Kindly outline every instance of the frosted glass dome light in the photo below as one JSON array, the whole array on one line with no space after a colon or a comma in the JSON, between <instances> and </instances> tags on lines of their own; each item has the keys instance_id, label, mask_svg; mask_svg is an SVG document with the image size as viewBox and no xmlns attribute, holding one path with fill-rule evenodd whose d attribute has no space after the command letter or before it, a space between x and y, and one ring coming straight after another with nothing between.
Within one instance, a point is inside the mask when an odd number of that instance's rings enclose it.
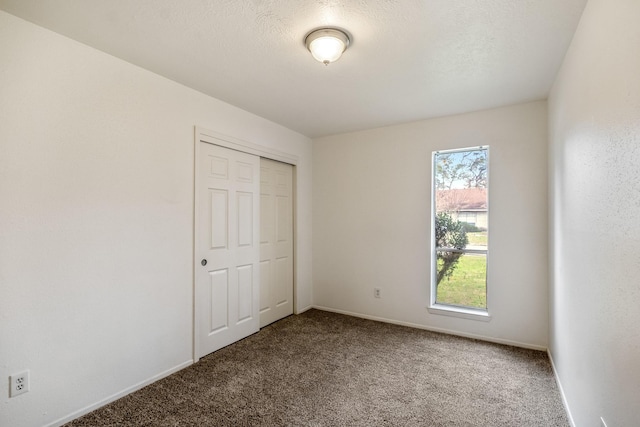
<instances>
[{"instance_id":1,"label":"frosted glass dome light","mask_svg":"<svg viewBox=\"0 0 640 427\"><path fill-rule=\"evenodd\" d=\"M322 28L313 31L306 36L305 41L305 45L315 59L327 65L338 60L350 44L350 38L344 31L332 28Z\"/></svg>"}]
</instances>

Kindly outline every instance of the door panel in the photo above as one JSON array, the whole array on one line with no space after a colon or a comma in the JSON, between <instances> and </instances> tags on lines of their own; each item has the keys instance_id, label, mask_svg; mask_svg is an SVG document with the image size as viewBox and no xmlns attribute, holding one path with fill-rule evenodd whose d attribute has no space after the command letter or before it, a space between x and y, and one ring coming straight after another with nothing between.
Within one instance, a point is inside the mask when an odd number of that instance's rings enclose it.
<instances>
[{"instance_id":1,"label":"door panel","mask_svg":"<svg viewBox=\"0 0 640 427\"><path fill-rule=\"evenodd\" d=\"M266 310L269 309L271 296L271 273L270 275L271 264L270 260L265 260L260 262L260 273L261 277L260 288L260 311L261 313Z\"/></svg>"},{"instance_id":2,"label":"door panel","mask_svg":"<svg viewBox=\"0 0 640 427\"><path fill-rule=\"evenodd\" d=\"M211 218L211 249L226 249L228 242L228 190L213 190L209 189L211 204L210 216Z\"/></svg>"},{"instance_id":3,"label":"door panel","mask_svg":"<svg viewBox=\"0 0 640 427\"><path fill-rule=\"evenodd\" d=\"M253 242L253 221L254 217L253 208L253 198L256 193L237 192L237 210L238 220L237 218L238 229L237 233L238 237L238 247L243 247L252 246Z\"/></svg>"},{"instance_id":4,"label":"door panel","mask_svg":"<svg viewBox=\"0 0 640 427\"><path fill-rule=\"evenodd\" d=\"M213 271L209 273L210 277L210 284L209 295L211 319L210 326L208 333L213 333L228 328L228 308L227 304L228 298L228 269L223 269L221 270Z\"/></svg>"},{"instance_id":5,"label":"door panel","mask_svg":"<svg viewBox=\"0 0 640 427\"><path fill-rule=\"evenodd\" d=\"M252 318L253 312L252 305L253 295L253 265L245 265L237 268L238 274L238 324Z\"/></svg>"},{"instance_id":6,"label":"door panel","mask_svg":"<svg viewBox=\"0 0 640 427\"><path fill-rule=\"evenodd\" d=\"M275 293L275 297L274 301L277 308L278 307L289 302L291 298L292 282L292 274L291 257L283 257L276 260L276 277L277 289Z\"/></svg>"},{"instance_id":7,"label":"door panel","mask_svg":"<svg viewBox=\"0 0 640 427\"><path fill-rule=\"evenodd\" d=\"M265 326L293 313L293 172L293 167L287 164L261 158L261 199L260 259L261 263L260 306L260 327Z\"/></svg>"},{"instance_id":8,"label":"door panel","mask_svg":"<svg viewBox=\"0 0 640 427\"><path fill-rule=\"evenodd\" d=\"M201 357L258 331L259 323L260 244L259 240L260 172L260 157L205 143L199 142L199 152L196 161L195 262L195 299L196 351L197 357Z\"/></svg>"}]
</instances>

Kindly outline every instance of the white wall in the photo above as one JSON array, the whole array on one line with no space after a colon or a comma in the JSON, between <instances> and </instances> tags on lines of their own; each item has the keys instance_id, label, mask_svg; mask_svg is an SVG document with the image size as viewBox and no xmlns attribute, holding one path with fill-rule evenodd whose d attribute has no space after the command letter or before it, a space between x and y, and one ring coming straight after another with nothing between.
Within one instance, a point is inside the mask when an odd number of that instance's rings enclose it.
<instances>
[{"instance_id":1,"label":"white wall","mask_svg":"<svg viewBox=\"0 0 640 427\"><path fill-rule=\"evenodd\" d=\"M0 251L0 425L17 427L46 425L191 362L192 356L192 252L194 125L299 156L297 215L297 308L311 306L311 140L301 135L0 11ZM8 399L8 375L30 368L31 392Z\"/></svg>"},{"instance_id":2,"label":"white wall","mask_svg":"<svg viewBox=\"0 0 640 427\"><path fill-rule=\"evenodd\" d=\"M636 0L590 0L588 4L549 99L550 144L551 256L551 309L550 349L575 426L597 426L602 415L609 426L638 426L640 415L640 24L640 2Z\"/></svg>"},{"instance_id":3,"label":"white wall","mask_svg":"<svg viewBox=\"0 0 640 427\"><path fill-rule=\"evenodd\" d=\"M537 348L546 348L548 327L547 226L547 112L545 100L508 107L322 138L313 140L313 223L314 305L344 312ZM490 145L490 214L489 307L492 318L490 323L427 313L430 276L430 230L431 152L437 150L477 146ZM373 298L373 287L381 287L382 299Z\"/></svg>"}]
</instances>

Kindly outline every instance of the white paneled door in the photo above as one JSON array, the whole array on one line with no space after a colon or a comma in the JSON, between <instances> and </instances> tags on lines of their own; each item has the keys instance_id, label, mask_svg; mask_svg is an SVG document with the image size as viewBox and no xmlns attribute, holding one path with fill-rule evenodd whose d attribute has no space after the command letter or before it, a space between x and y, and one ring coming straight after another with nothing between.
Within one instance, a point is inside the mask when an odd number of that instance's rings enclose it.
<instances>
[{"instance_id":1,"label":"white paneled door","mask_svg":"<svg viewBox=\"0 0 640 427\"><path fill-rule=\"evenodd\" d=\"M196 162L195 227L195 350L197 357L201 357L243 338L259 330L260 276L260 157L202 142L199 143Z\"/></svg>"},{"instance_id":2,"label":"white paneled door","mask_svg":"<svg viewBox=\"0 0 640 427\"><path fill-rule=\"evenodd\" d=\"M293 313L293 206L292 202L293 186L293 166L283 163L262 158L260 163L261 167L260 176L261 184L260 215L260 268L261 272L260 295L260 326L262 327L287 316Z\"/></svg>"}]
</instances>

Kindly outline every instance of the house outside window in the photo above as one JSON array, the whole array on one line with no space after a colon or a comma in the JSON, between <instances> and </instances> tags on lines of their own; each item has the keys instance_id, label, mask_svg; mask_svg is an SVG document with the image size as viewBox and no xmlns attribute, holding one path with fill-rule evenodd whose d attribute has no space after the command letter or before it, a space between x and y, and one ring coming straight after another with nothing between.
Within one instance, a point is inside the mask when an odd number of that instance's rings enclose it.
<instances>
[{"instance_id":1,"label":"house outside window","mask_svg":"<svg viewBox=\"0 0 640 427\"><path fill-rule=\"evenodd\" d=\"M489 168L488 147L482 146L455 150L433 152L432 201L432 254L431 265L432 269L430 309L488 317L487 291L488 234L489 224L488 194Z\"/></svg>"}]
</instances>

